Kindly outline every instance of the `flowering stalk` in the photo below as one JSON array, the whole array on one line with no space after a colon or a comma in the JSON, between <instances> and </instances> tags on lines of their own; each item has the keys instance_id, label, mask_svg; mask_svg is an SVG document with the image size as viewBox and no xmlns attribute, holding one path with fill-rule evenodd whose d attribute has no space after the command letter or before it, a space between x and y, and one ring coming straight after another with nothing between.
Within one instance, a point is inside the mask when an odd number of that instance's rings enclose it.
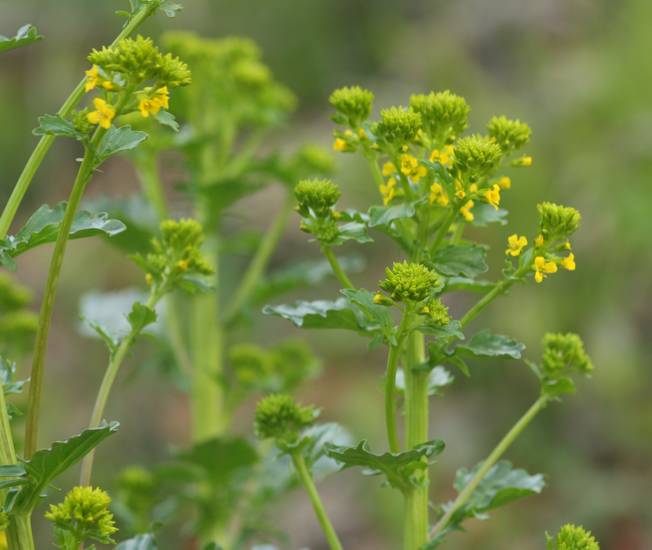
<instances>
[{"instance_id":1,"label":"flowering stalk","mask_svg":"<svg viewBox=\"0 0 652 550\"><path fill-rule=\"evenodd\" d=\"M345 272L334 253L331 247L327 245L322 245L321 250L325 257L329 263L334 274L343 286L345 288L351 289L355 288L355 287Z\"/></svg>"},{"instance_id":2,"label":"flowering stalk","mask_svg":"<svg viewBox=\"0 0 652 550\"><path fill-rule=\"evenodd\" d=\"M56 136L49 134L42 136L30 156L19 177L0 217L0 239L4 238L7 234L22 200L28 189L35 174L53 143ZM154 0L142 4L140 10L130 18L128 22L110 46L115 45L135 31L145 20L157 10L160 4L160 0ZM78 84L64 102L58 112L61 117L67 117L78 104L84 95L87 78L85 77Z\"/></svg>"},{"instance_id":3,"label":"flowering stalk","mask_svg":"<svg viewBox=\"0 0 652 550\"><path fill-rule=\"evenodd\" d=\"M549 397L544 394L538 398L535 402L500 441L484 461L471 480L459 494L453 503L432 530L431 536L435 537L445 529L456 512L465 505L470 498L477 487L491 469L515 440L535 417L549 402Z\"/></svg>"},{"instance_id":4,"label":"flowering stalk","mask_svg":"<svg viewBox=\"0 0 652 550\"><path fill-rule=\"evenodd\" d=\"M35 547L32 533L31 522L31 513L22 513L18 514L10 514L10 522L6 533L7 535L8 548L15 550L35 550Z\"/></svg>"}]
</instances>

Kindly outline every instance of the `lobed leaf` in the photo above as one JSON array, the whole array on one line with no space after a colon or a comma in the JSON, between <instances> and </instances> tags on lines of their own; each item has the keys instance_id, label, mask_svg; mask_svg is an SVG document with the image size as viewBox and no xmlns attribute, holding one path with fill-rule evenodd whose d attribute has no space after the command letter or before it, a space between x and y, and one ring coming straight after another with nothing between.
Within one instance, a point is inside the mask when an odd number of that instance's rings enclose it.
<instances>
[{"instance_id":1,"label":"lobed leaf","mask_svg":"<svg viewBox=\"0 0 652 550\"><path fill-rule=\"evenodd\" d=\"M129 124L118 128L113 126L110 127L98 145L96 152L95 165L98 166L112 156L121 152L133 149L148 137L146 132L132 130Z\"/></svg>"},{"instance_id":2,"label":"lobed leaf","mask_svg":"<svg viewBox=\"0 0 652 550\"><path fill-rule=\"evenodd\" d=\"M75 128L72 122L65 119L60 114L46 114L38 117L39 126L33 130L33 135L49 135L67 137L78 140L83 140L86 136L81 132Z\"/></svg>"},{"instance_id":3,"label":"lobed leaf","mask_svg":"<svg viewBox=\"0 0 652 550\"><path fill-rule=\"evenodd\" d=\"M43 37L34 26L30 24L26 24L19 28L14 37L7 37L0 34L0 53L31 44L42 39Z\"/></svg>"},{"instance_id":4,"label":"lobed leaf","mask_svg":"<svg viewBox=\"0 0 652 550\"><path fill-rule=\"evenodd\" d=\"M359 331L361 328L356 315L345 298L340 298L334 301L319 300L310 302L306 301L298 301L294 305L264 306L263 314L281 317L290 321L297 327L312 329L338 329Z\"/></svg>"},{"instance_id":5,"label":"lobed leaf","mask_svg":"<svg viewBox=\"0 0 652 550\"><path fill-rule=\"evenodd\" d=\"M510 357L518 360L525 348L525 345L510 337L491 333L490 329L485 329L472 336L466 343L458 345L456 350L468 352L476 356L495 357Z\"/></svg>"},{"instance_id":6,"label":"lobed leaf","mask_svg":"<svg viewBox=\"0 0 652 550\"><path fill-rule=\"evenodd\" d=\"M448 245L438 250L435 254L432 261L433 265L437 272L450 277L460 276L472 279L488 270L488 266L486 262L486 247L474 244L469 245Z\"/></svg>"}]
</instances>

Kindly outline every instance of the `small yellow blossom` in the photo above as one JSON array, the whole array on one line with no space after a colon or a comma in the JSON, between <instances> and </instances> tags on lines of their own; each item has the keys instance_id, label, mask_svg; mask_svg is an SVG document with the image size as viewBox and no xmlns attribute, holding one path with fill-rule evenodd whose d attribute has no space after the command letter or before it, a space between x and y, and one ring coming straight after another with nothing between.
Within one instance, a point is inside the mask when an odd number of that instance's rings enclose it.
<instances>
[{"instance_id":1,"label":"small yellow blossom","mask_svg":"<svg viewBox=\"0 0 652 550\"><path fill-rule=\"evenodd\" d=\"M560 265L564 268L569 271L574 271L576 268L575 258L573 253L571 252L568 256L564 258L560 261Z\"/></svg>"},{"instance_id":2,"label":"small yellow blossom","mask_svg":"<svg viewBox=\"0 0 652 550\"><path fill-rule=\"evenodd\" d=\"M411 155L407 154L403 154L400 159L401 165L401 173L412 178L415 183L418 183L420 179L427 174L427 170L424 165L419 164L417 158Z\"/></svg>"},{"instance_id":3,"label":"small yellow blossom","mask_svg":"<svg viewBox=\"0 0 652 550\"><path fill-rule=\"evenodd\" d=\"M538 248L542 247L544 244L544 239L543 235L539 234L535 239L535 246Z\"/></svg>"},{"instance_id":4,"label":"small yellow blossom","mask_svg":"<svg viewBox=\"0 0 652 550\"><path fill-rule=\"evenodd\" d=\"M347 144L345 140L341 138L336 138L333 143L333 148L335 151L342 152L346 151L347 147Z\"/></svg>"},{"instance_id":5,"label":"small yellow blossom","mask_svg":"<svg viewBox=\"0 0 652 550\"><path fill-rule=\"evenodd\" d=\"M386 177L396 173L396 169L395 165L391 162L385 162L382 168L382 175Z\"/></svg>"},{"instance_id":6,"label":"small yellow blossom","mask_svg":"<svg viewBox=\"0 0 652 550\"><path fill-rule=\"evenodd\" d=\"M526 236L518 236L517 234L513 234L508 237L508 247L505 252L505 253L514 257L519 256L523 249L528 243Z\"/></svg>"},{"instance_id":7,"label":"small yellow blossom","mask_svg":"<svg viewBox=\"0 0 652 550\"><path fill-rule=\"evenodd\" d=\"M497 210L498 210L500 203L501 198L500 193L501 188L498 184L494 184L491 188L484 193L484 197L488 203L492 206Z\"/></svg>"},{"instance_id":8,"label":"small yellow blossom","mask_svg":"<svg viewBox=\"0 0 652 550\"><path fill-rule=\"evenodd\" d=\"M376 304L380 304L379 305L383 303L383 295L380 293L376 293L373 298L373 302Z\"/></svg>"},{"instance_id":9,"label":"small yellow blossom","mask_svg":"<svg viewBox=\"0 0 652 550\"><path fill-rule=\"evenodd\" d=\"M532 166L533 162L533 158L529 155L525 155L516 160L511 163L515 166L528 167Z\"/></svg>"},{"instance_id":10,"label":"small yellow blossom","mask_svg":"<svg viewBox=\"0 0 652 550\"><path fill-rule=\"evenodd\" d=\"M382 184L378 187L383 198L383 203L386 207L396 195L396 186L397 182L395 178L392 177L387 180L386 184Z\"/></svg>"},{"instance_id":11,"label":"small yellow blossom","mask_svg":"<svg viewBox=\"0 0 652 550\"><path fill-rule=\"evenodd\" d=\"M463 199L466 195L461 182L459 180L455 180L454 184L456 190L455 194L459 199Z\"/></svg>"},{"instance_id":12,"label":"small yellow blossom","mask_svg":"<svg viewBox=\"0 0 652 550\"><path fill-rule=\"evenodd\" d=\"M429 203L431 204L436 203L441 206L447 206L449 203L449 199L447 194L443 187L440 183L434 182L430 188Z\"/></svg>"},{"instance_id":13,"label":"small yellow blossom","mask_svg":"<svg viewBox=\"0 0 652 550\"><path fill-rule=\"evenodd\" d=\"M149 287L150 286L153 284L154 278L153 280L153 275L150 273L146 273L145 278L146 283Z\"/></svg>"},{"instance_id":14,"label":"small yellow blossom","mask_svg":"<svg viewBox=\"0 0 652 550\"><path fill-rule=\"evenodd\" d=\"M477 193L478 189L478 185L475 183L473 183L469 185L469 193L474 194L472 193Z\"/></svg>"},{"instance_id":15,"label":"small yellow blossom","mask_svg":"<svg viewBox=\"0 0 652 550\"><path fill-rule=\"evenodd\" d=\"M99 68L97 65L93 65L90 69L85 71L86 76L85 87L85 91L88 92L94 89L100 82L101 78L99 74Z\"/></svg>"},{"instance_id":16,"label":"small yellow blossom","mask_svg":"<svg viewBox=\"0 0 652 550\"><path fill-rule=\"evenodd\" d=\"M169 106L169 95L168 88L165 86L156 90L152 96L146 96L142 97L139 103L139 109L141 114L145 119L151 115L155 115L163 108L167 109Z\"/></svg>"},{"instance_id":17,"label":"small yellow blossom","mask_svg":"<svg viewBox=\"0 0 652 550\"><path fill-rule=\"evenodd\" d=\"M431 162L439 162L443 166L450 166L452 163L452 159L454 152L454 146L448 145L441 150L436 149L431 152L430 159Z\"/></svg>"},{"instance_id":18,"label":"small yellow blossom","mask_svg":"<svg viewBox=\"0 0 652 550\"><path fill-rule=\"evenodd\" d=\"M469 222L473 221L474 217L474 214L470 211L473 206L474 206L474 202L472 200L468 200L460 209L460 212L466 221Z\"/></svg>"},{"instance_id":19,"label":"small yellow blossom","mask_svg":"<svg viewBox=\"0 0 652 550\"><path fill-rule=\"evenodd\" d=\"M92 100L96 111L92 111L87 114L87 120L93 124L97 124L103 128L106 129L110 128L113 119L116 113L115 108L102 99L97 97Z\"/></svg>"},{"instance_id":20,"label":"small yellow blossom","mask_svg":"<svg viewBox=\"0 0 652 550\"><path fill-rule=\"evenodd\" d=\"M153 97L154 100L159 103L162 108L167 109L169 108L169 91L167 85L157 89Z\"/></svg>"},{"instance_id":21,"label":"small yellow blossom","mask_svg":"<svg viewBox=\"0 0 652 550\"><path fill-rule=\"evenodd\" d=\"M557 264L553 261L548 261L542 256L537 256L534 261L535 274L534 278L537 283L541 283L548 274L556 273L558 269Z\"/></svg>"},{"instance_id":22,"label":"small yellow blossom","mask_svg":"<svg viewBox=\"0 0 652 550\"><path fill-rule=\"evenodd\" d=\"M508 176L504 176L499 179L498 184L499 185L501 189L508 190L511 188L511 180Z\"/></svg>"},{"instance_id":23,"label":"small yellow blossom","mask_svg":"<svg viewBox=\"0 0 652 550\"><path fill-rule=\"evenodd\" d=\"M187 260L180 260L177 262L177 266L180 271L187 271L189 266Z\"/></svg>"}]
</instances>

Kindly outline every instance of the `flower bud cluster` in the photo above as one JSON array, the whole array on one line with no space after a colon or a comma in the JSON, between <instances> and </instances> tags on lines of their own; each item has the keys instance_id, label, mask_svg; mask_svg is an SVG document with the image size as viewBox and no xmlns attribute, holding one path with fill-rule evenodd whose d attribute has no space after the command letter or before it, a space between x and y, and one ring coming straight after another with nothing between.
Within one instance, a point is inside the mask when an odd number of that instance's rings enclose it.
<instances>
[{"instance_id":1,"label":"flower bud cluster","mask_svg":"<svg viewBox=\"0 0 652 550\"><path fill-rule=\"evenodd\" d=\"M318 415L317 410L311 406L302 406L296 403L290 395L284 394L271 394L259 401L255 413L255 433L261 439L273 439L281 446L294 444L298 442L301 431L312 424Z\"/></svg>"},{"instance_id":2,"label":"flower bud cluster","mask_svg":"<svg viewBox=\"0 0 652 550\"><path fill-rule=\"evenodd\" d=\"M465 175L468 180L474 182L486 177L491 174L498 165L503 155L501 149L494 140L489 137L476 134L459 139L455 145L455 168Z\"/></svg>"},{"instance_id":3,"label":"flower bud cluster","mask_svg":"<svg viewBox=\"0 0 652 550\"><path fill-rule=\"evenodd\" d=\"M543 343L542 368L546 375L553 378L575 372L583 374L590 374L593 370L593 363L586 353L581 338L576 334L572 333L560 334L548 333L544 336Z\"/></svg>"},{"instance_id":4,"label":"flower bud cluster","mask_svg":"<svg viewBox=\"0 0 652 550\"><path fill-rule=\"evenodd\" d=\"M548 537L547 550L600 550L599 544L593 535L582 527L569 524L562 526L555 538Z\"/></svg>"},{"instance_id":5,"label":"flower bud cluster","mask_svg":"<svg viewBox=\"0 0 652 550\"><path fill-rule=\"evenodd\" d=\"M386 278L379 282L379 287L386 292L393 301L407 303L418 304L430 298L440 285L440 277L436 272L419 263L409 262L404 261L402 262L395 262L391 269L386 267Z\"/></svg>"},{"instance_id":6,"label":"flower bud cluster","mask_svg":"<svg viewBox=\"0 0 652 550\"><path fill-rule=\"evenodd\" d=\"M357 86L336 89L331 95L329 99L330 104L335 108L336 113L333 117L334 122L348 126L353 129L358 129L370 116L373 104L374 96L372 92Z\"/></svg>"},{"instance_id":7,"label":"flower bud cluster","mask_svg":"<svg viewBox=\"0 0 652 550\"><path fill-rule=\"evenodd\" d=\"M493 117L488 123L487 128L489 136L494 139L504 153L510 152L520 148L529 142L531 135L531 130L528 125L518 120L509 119L503 115L499 117Z\"/></svg>"},{"instance_id":8,"label":"flower bud cluster","mask_svg":"<svg viewBox=\"0 0 652 550\"><path fill-rule=\"evenodd\" d=\"M428 94L414 95L410 97L410 108L421 116L424 131L432 138L441 143L447 143L457 138L467 128L470 108L465 99L446 90L442 92L432 92Z\"/></svg>"}]
</instances>

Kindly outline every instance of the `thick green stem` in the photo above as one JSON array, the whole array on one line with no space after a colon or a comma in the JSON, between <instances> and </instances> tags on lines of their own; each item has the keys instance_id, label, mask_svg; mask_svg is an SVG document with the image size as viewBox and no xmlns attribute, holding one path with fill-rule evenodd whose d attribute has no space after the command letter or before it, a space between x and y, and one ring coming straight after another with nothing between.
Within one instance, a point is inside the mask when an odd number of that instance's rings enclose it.
<instances>
[{"instance_id":1,"label":"thick green stem","mask_svg":"<svg viewBox=\"0 0 652 550\"><path fill-rule=\"evenodd\" d=\"M37 144L24 167L9 198L0 218L0 239L4 238L7 234L22 200L28 189L35 174L55 139L54 135L44 135ZM114 45L124 38L128 36L147 18L158 8L160 2L151 2L143 6L128 22L111 45ZM86 78L83 78L62 105L57 113L63 117L67 117L80 101L84 94L84 89Z\"/></svg>"},{"instance_id":2,"label":"thick green stem","mask_svg":"<svg viewBox=\"0 0 652 550\"><path fill-rule=\"evenodd\" d=\"M124 360L134 343L140 332L140 328L136 329L132 328L130 332L124 337L115 351L111 356L97 395L89 424L89 428L94 428L100 425L103 419L109 396L116 378ZM80 481L80 485L90 485L95 452L94 449L84 457L81 468ZM151 309L154 308L158 300L157 294L152 293L147 301L146 306Z\"/></svg>"},{"instance_id":3,"label":"thick green stem","mask_svg":"<svg viewBox=\"0 0 652 550\"><path fill-rule=\"evenodd\" d=\"M457 211L453 208L449 214L442 220L441 224L437 230L431 248L434 253L438 248L448 232L451 226L455 219Z\"/></svg>"},{"instance_id":4,"label":"thick green stem","mask_svg":"<svg viewBox=\"0 0 652 550\"><path fill-rule=\"evenodd\" d=\"M37 332L35 350L32 363L26 425L24 454L26 458L30 458L35 451L37 446L39 414L40 410L44 365L52 314L59 278L71 227L78 207L93 170L94 156L92 152L87 149L68 200L55 245L48 272L39 318L39 324Z\"/></svg>"},{"instance_id":5,"label":"thick green stem","mask_svg":"<svg viewBox=\"0 0 652 550\"><path fill-rule=\"evenodd\" d=\"M425 361L425 344L423 334L415 331L408 338L408 343L406 355L405 381L406 411L406 447L410 449L428 440L429 420L428 371L420 368ZM422 486L410 489L405 496L404 550L417 550L427 542L429 525L429 478L426 470L426 479Z\"/></svg>"},{"instance_id":6,"label":"thick green stem","mask_svg":"<svg viewBox=\"0 0 652 550\"><path fill-rule=\"evenodd\" d=\"M294 452L290 455L300 480L308 493L315 513L325 535L331 550L342 550L342 546L324 508L311 475L307 467L304 459L300 452Z\"/></svg>"},{"instance_id":7,"label":"thick green stem","mask_svg":"<svg viewBox=\"0 0 652 550\"><path fill-rule=\"evenodd\" d=\"M3 384L0 382L0 464L5 465L15 464L17 462L14 443L4 391Z\"/></svg>"},{"instance_id":8,"label":"thick green stem","mask_svg":"<svg viewBox=\"0 0 652 550\"><path fill-rule=\"evenodd\" d=\"M510 446L534 418L548 403L548 398L545 396L540 396L537 400L514 425L498 444L484 461L482 465L468 484L459 494L453 503L432 530L431 534L433 537L442 532L447 526L451 519L458 510L464 506L471 497L474 491L490 470L502 456Z\"/></svg>"},{"instance_id":9,"label":"thick green stem","mask_svg":"<svg viewBox=\"0 0 652 550\"><path fill-rule=\"evenodd\" d=\"M196 442L219 435L226 429L227 421L224 404L224 397L220 379L222 371L224 329L219 322L219 302L218 293L195 296L193 301L192 338L193 359L191 396L192 440ZM215 272L213 284L219 289L217 242L207 243L206 256L211 258Z\"/></svg>"},{"instance_id":10,"label":"thick green stem","mask_svg":"<svg viewBox=\"0 0 652 550\"><path fill-rule=\"evenodd\" d=\"M11 514L10 519L9 526L6 532L7 536L8 548L12 550L35 550L31 526L31 514L23 513L18 514Z\"/></svg>"},{"instance_id":11,"label":"thick green stem","mask_svg":"<svg viewBox=\"0 0 652 550\"><path fill-rule=\"evenodd\" d=\"M331 267L333 272L342 285L346 288L350 289L354 289L355 287L346 274L340 264L332 250L328 245L322 245L321 248L322 252L328 261Z\"/></svg>"},{"instance_id":12,"label":"thick green stem","mask_svg":"<svg viewBox=\"0 0 652 550\"><path fill-rule=\"evenodd\" d=\"M281 208L277 214L273 222L259 246L247 269L243 278L224 314L224 322L226 326L239 314L240 310L248 301L255 289L268 264L269 260L277 245L285 229L294 205L294 199L292 194L288 193Z\"/></svg>"}]
</instances>

